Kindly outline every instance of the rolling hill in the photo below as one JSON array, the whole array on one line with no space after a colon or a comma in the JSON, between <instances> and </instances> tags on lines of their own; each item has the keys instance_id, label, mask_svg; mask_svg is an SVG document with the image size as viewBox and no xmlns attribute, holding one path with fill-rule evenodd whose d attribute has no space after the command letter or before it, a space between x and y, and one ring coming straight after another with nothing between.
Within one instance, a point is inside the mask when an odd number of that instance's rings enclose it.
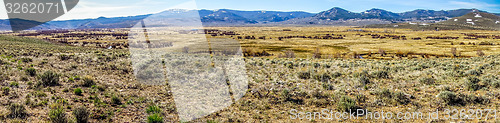
<instances>
[{"instance_id":1,"label":"rolling hill","mask_svg":"<svg viewBox=\"0 0 500 123\"><path fill-rule=\"evenodd\" d=\"M500 30L500 17L494 14L479 11L475 11L466 14L462 16L448 19L448 20L436 23L428 23L410 22L404 23L382 24L378 24L365 26L365 27L372 28L404 28L418 30L437 30L435 29L444 30L456 30L460 29L481 30Z\"/></svg>"},{"instance_id":2,"label":"rolling hill","mask_svg":"<svg viewBox=\"0 0 500 123\"><path fill-rule=\"evenodd\" d=\"M496 15L488 13L482 12L471 12L473 13L469 13L463 16L458 17L439 23L440 24L454 25L461 26L471 27L480 28L489 28L493 29L500 30L500 17Z\"/></svg>"}]
</instances>

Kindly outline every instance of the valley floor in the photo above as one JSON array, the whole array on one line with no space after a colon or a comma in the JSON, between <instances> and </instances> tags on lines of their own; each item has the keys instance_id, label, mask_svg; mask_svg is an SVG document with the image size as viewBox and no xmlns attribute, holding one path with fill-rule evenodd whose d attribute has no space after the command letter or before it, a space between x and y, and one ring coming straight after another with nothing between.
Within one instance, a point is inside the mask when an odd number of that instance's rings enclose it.
<instances>
[{"instance_id":1,"label":"valley floor","mask_svg":"<svg viewBox=\"0 0 500 123\"><path fill-rule=\"evenodd\" d=\"M499 122L498 116L483 114L479 119L461 119L462 114L456 119L443 119L448 116L444 113L439 114L440 119L410 119L406 120L390 119L379 120L351 119L334 119L330 120L314 119L292 119L296 116L292 109L302 112L321 112L324 108L337 112L359 109L365 109L369 111L400 112L422 112L425 118L429 112L444 112L448 109L469 110L487 109L500 110L500 54L480 57L466 58L440 58L391 60L361 59L309 58L275 58L245 57L249 85L245 95L229 107L205 117L195 120L195 122L289 122L313 121L324 122L328 121L339 122L343 121L354 122L362 121L367 122L426 122L435 121L439 122L458 121L477 122L481 121L492 122ZM70 46L48 43L37 39L6 36L0 36L0 83L2 90L0 98L0 122L47 122L61 116L52 111L60 109L68 121L74 121L75 117L74 110L84 106L89 113L89 122L147 122L154 111L167 122L178 122L179 120L171 91L168 86L149 86L136 83L127 49L106 49ZM25 113L14 113L22 110L17 104L25 108ZM161 111L154 110L157 105ZM76 92L81 89L81 93Z\"/></svg>"}]
</instances>

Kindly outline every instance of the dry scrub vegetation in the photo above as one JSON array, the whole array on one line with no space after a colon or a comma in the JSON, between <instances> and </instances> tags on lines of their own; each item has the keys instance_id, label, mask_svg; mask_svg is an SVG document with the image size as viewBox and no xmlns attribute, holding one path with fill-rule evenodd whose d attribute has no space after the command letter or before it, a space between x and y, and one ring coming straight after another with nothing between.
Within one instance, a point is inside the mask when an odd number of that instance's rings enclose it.
<instances>
[{"instance_id":1,"label":"dry scrub vegetation","mask_svg":"<svg viewBox=\"0 0 500 123\"><path fill-rule=\"evenodd\" d=\"M234 104L222 110L200 119L194 122L263 122L290 121L299 122L305 120L290 120L290 109L320 112L324 108L339 111L351 109L365 109L375 111L420 111L425 113L439 110L456 108L463 109L500 109L500 57L498 49L499 39L488 38L470 39L463 39L466 35L460 33L465 31L431 32L416 32L405 30L398 30L394 33L407 36L407 40L385 39L375 39L371 36L366 37L367 33L382 35L395 35L371 28L371 32L345 31L351 28L336 28L331 32L325 32L328 28L320 27L297 27L289 29L270 27L256 29L250 28L221 28L225 30L233 30L241 36L255 35L257 39L241 39L240 41L245 50L254 50L247 54L245 58L249 84L246 95ZM128 49L105 49L94 47L83 47L49 43L38 39L0 35L0 57L0 122L179 122L172 94L168 86L148 86L137 83L133 74ZM287 38L277 39L289 35L322 35L327 34L347 35L342 39L315 39ZM461 39L425 39L428 35L443 36L446 35ZM233 38L238 39L238 35L208 36L214 38ZM498 32L474 31L486 35L499 35ZM388 122L413 122L414 120L384 120ZM490 116L486 122L499 122ZM489 42L495 45L478 45L482 42ZM469 122L485 121L481 120L465 120ZM418 122L429 122L430 120L415 120ZM417 37L425 38L420 40L410 39ZM251 57L258 53L261 57ZM433 120L440 123L446 120ZM412 58L418 54L421 58ZM258 39L264 35L268 38ZM353 122L366 120L359 120L349 120ZM338 123L343 120L333 120Z\"/></svg>"}]
</instances>

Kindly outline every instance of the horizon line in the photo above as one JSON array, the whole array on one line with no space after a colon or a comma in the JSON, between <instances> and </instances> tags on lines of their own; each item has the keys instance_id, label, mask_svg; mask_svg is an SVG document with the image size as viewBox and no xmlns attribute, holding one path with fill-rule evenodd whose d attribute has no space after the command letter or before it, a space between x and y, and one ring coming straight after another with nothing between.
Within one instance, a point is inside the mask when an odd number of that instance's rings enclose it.
<instances>
[{"instance_id":1,"label":"horizon line","mask_svg":"<svg viewBox=\"0 0 500 123\"><path fill-rule=\"evenodd\" d=\"M394 13L402 13L414 11L419 10L423 10L442 11L458 10L463 9L473 9L489 13L496 14L500 14L500 13L494 13L490 12L475 8L467 8L449 9L447 10L443 9L439 10L427 9L416 9L408 11L400 12L395 12L388 10L380 8L375 7L364 11L359 12L351 11L341 7L333 7L330 9L318 12L317 13L304 11L298 10L289 11L273 10L251 10L233 9L229 8L215 9L208 9L204 8L200 9L169 9L154 13L142 14L135 15L121 16L107 17L103 16L95 18L74 19L57 20L57 19L52 21L60 21L79 20L95 19L104 18L112 18L129 17L140 16L151 15L155 14L172 10L208 10L213 11L222 10L226 10L245 11L249 12L252 11L259 11L278 12L303 12L313 14L317 14L336 8L340 8L351 12L360 13L370 10L374 9L378 9L388 11ZM8 19L2 19L5 20L10 20Z\"/></svg>"}]
</instances>

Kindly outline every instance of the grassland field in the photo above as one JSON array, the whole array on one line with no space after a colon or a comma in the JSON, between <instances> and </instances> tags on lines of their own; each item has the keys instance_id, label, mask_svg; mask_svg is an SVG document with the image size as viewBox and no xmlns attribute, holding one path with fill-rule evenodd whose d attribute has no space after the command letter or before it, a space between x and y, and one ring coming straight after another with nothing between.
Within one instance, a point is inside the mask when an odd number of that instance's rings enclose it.
<instances>
[{"instance_id":1,"label":"grassland field","mask_svg":"<svg viewBox=\"0 0 500 123\"><path fill-rule=\"evenodd\" d=\"M426 113L448 109L490 109L499 110L500 102L500 39L494 36L500 36L498 31L471 30L419 31L399 29L356 28L350 27L212 27L206 38L228 38L238 40L247 54L245 58L249 83L247 92L244 97L229 107L191 122L353 122L500 122L500 119L484 114L480 119L385 119L381 120L349 119L321 120L291 119L290 109L311 112L319 112L323 109L330 109L336 111L345 111L351 109L364 109L372 111L401 112L421 112ZM64 35L64 33L55 33L51 35L21 36L17 33L0 35L0 84L2 89L0 99L0 122L47 122L64 121L75 122L81 114L76 112L86 109L89 122L148 122L152 117L167 122L180 122L169 86L150 86L137 83L133 74L129 51L124 37L119 39L111 35L104 38L99 36L78 38L57 38L53 35ZM425 39L430 36L439 37L458 37L458 39ZM314 39L328 34L340 39ZM101 31L75 31L70 33L93 34ZM258 57L254 54L264 51L273 54ZM233 32L238 35L220 35L222 31ZM286 56L287 52L294 52L294 57ZM398 35L400 39L393 39L389 35ZM128 33L120 29L119 34ZM256 38L245 39L248 35ZM299 36L290 38L278 37Z\"/></svg>"}]
</instances>

